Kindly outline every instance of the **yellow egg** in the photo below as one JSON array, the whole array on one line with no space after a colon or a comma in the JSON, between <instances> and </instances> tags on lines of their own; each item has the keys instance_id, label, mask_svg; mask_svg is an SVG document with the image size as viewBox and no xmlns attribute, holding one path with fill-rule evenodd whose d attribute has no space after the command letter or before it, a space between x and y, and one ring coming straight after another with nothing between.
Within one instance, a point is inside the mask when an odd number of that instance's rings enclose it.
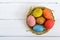
<instances>
[{"instance_id":1,"label":"yellow egg","mask_svg":"<svg viewBox=\"0 0 60 40\"><path fill-rule=\"evenodd\" d=\"M42 9L41 8L37 8L33 11L32 15L35 17L40 17L42 14Z\"/></svg>"}]
</instances>

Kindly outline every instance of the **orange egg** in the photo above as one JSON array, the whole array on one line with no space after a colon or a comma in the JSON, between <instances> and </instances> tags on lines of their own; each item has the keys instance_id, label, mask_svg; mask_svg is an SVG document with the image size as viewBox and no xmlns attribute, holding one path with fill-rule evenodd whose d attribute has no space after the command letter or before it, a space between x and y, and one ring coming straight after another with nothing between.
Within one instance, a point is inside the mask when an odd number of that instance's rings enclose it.
<instances>
[{"instance_id":1,"label":"orange egg","mask_svg":"<svg viewBox=\"0 0 60 40\"><path fill-rule=\"evenodd\" d=\"M43 16L47 19L52 19L53 18L52 11L49 9L48 8L44 8L43 12Z\"/></svg>"},{"instance_id":2,"label":"orange egg","mask_svg":"<svg viewBox=\"0 0 60 40\"><path fill-rule=\"evenodd\" d=\"M37 18L36 22L39 24L43 24L45 22L45 18L41 17Z\"/></svg>"}]
</instances>

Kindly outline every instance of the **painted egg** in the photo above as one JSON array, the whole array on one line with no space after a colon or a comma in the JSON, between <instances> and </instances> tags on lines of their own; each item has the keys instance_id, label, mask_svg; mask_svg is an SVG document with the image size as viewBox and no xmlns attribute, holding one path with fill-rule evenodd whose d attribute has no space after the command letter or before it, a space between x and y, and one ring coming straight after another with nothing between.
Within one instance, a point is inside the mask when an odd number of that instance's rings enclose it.
<instances>
[{"instance_id":1,"label":"painted egg","mask_svg":"<svg viewBox=\"0 0 60 40\"><path fill-rule=\"evenodd\" d=\"M44 29L45 28L41 25L36 24L33 28L34 31L37 32L42 32Z\"/></svg>"},{"instance_id":2,"label":"painted egg","mask_svg":"<svg viewBox=\"0 0 60 40\"><path fill-rule=\"evenodd\" d=\"M35 18L31 15L29 17L28 15L27 21L28 25L32 27L36 24Z\"/></svg>"},{"instance_id":3,"label":"painted egg","mask_svg":"<svg viewBox=\"0 0 60 40\"><path fill-rule=\"evenodd\" d=\"M51 29L53 27L54 23L54 21L52 20L47 20L44 25L45 28L47 29Z\"/></svg>"},{"instance_id":4,"label":"painted egg","mask_svg":"<svg viewBox=\"0 0 60 40\"><path fill-rule=\"evenodd\" d=\"M34 9L34 11L32 13L34 17L40 17L42 14L42 9L41 8L38 8Z\"/></svg>"},{"instance_id":5,"label":"painted egg","mask_svg":"<svg viewBox=\"0 0 60 40\"><path fill-rule=\"evenodd\" d=\"M47 19L52 19L53 18L52 13L52 11L50 9L46 8L44 8L43 12L43 16Z\"/></svg>"},{"instance_id":6,"label":"painted egg","mask_svg":"<svg viewBox=\"0 0 60 40\"><path fill-rule=\"evenodd\" d=\"M45 18L41 17L37 18L36 22L39 24L43 24L45 22Z\"/></svg>"}]
</instances>

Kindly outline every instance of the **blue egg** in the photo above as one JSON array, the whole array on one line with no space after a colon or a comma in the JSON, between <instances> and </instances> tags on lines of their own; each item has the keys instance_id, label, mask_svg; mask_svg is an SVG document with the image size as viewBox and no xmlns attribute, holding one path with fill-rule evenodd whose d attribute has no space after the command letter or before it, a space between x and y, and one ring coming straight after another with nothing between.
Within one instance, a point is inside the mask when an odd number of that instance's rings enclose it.
<instances>
[{"instance_id":1,"label":"blue egg","mask_svg":"<svg viewBox=\"0 0 60 40\"><path fill-rule=\"evenodd\" d=\"M41 25L36 24L33 28L34 31L37 32L42 32L44 29L45 28Z\"/></svg>"}]
</instances>

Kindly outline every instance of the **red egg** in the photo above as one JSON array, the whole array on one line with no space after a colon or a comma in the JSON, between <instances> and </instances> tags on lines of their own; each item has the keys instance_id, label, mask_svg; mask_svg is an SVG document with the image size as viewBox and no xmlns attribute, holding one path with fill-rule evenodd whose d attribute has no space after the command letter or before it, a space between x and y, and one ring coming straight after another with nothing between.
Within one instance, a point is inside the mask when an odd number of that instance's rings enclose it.
<instances>
[{"instance_id":1,"label":"red egg","mask_svg":"<svg viewBox=\"0 0 60 40\"><path fill-rule=\"evenodd\" d=\"M51 29L53 27L54 23L54 21L52 20L47 20L44 25L45 28L47 29Z\"/></svg>"}]
</instances>

